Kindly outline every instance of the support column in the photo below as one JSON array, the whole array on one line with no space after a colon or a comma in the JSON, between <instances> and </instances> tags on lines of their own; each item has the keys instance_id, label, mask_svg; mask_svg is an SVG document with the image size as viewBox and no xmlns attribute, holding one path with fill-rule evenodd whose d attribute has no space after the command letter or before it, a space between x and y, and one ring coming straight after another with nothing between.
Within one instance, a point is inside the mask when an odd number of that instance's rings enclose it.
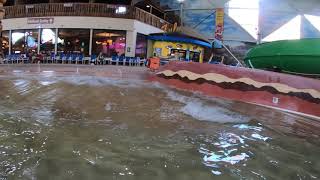
<instances>
[{"instance_id":1,"label":"support column","mask_svg":"<svg viewBox=\"0 0 320 180\"><path fill-rule=\"evenodd\" d=\"M305 34L304 30L304 26L305 18L303 14L300 14L300 23L301 21L300 26L300 39L304 38Z\"/></svg>"},{"instance_id":2,"label":"support column","mask_svg":"<svg viewBox=\"0 0 320 180\"><path fill-rule=\"evenodd\" d=\"M40 43L41 39L41 30L39 27L38 32L38 44L37 48L38 46L37 50L37 54L40 54L40 45L41 41Z\"/></svg>"},{"instance_id":3,"label":"support column","mask_svg":"<svg viewBox=\"0 0 320 180\"><path fill-rule=\"evenodd\" d=\"M126 33L126 47L125 56L130 57L135 57L136 44L137 36L137 31L129 31L129 29Z\"/></svg>"},{"instance_id":4,"label":"support column","mask_svg":"<svg viewBox=\"0 0 320 180\"><path fill-rule=\"evenodd\" d=\"M154 49L152 40L147 40L147 58L153 57L154 55Z\"/></svg>"},{"instance_id":5,"label":"support column","mask_svg":"<svg viewBox=\"0 0 320 180\"><path fill-rule=\"evenodd\" d=\"M9 55L11 55L12 45L12 30L9 30Z\"/></svg>"},{"instance_id":6,"label":"support column","mask_svg":"<svg viewBox=\"0 0 320 180\"><path fill-rule=\"evenodd\" d=\"M183 27L183 20L184 22L183 13L183 2L181 2L180 5L180 21L181 25L179 26Z\"/></svg>"},{"instance_id":7,"label":"support column","mask_svg":"<svg viewBox=\"0 0 320 180\"><path fill-rule=\"evenodd\" d=\"M89 56L93 55L92 54L92 45L93 41L92 43L93 37L93 29L90 29L90 35L89 48Z\"/></svg>"},{"instance_id":8,"label":"support column","mask_svg":"<svg viewBox=\"0 0 320 180\"><path fill-rule=\"evenodd\" d=\"M58 43L58 28L56 28L55 31L55 44L54 51L55 55L57 55Z\"/></svg>"},{"instance_id":9,"label":"support column","mask_svg":"<svg viewBox=\"0 0 320 180\"><path fill-rule=\"evenodd\" d=\"M257 29L258 27L257 34L257 44L261 44L262 42L262 40L263 36L261 27L262 23L262 12L261 14L262 8L262 4L260 0L259 2L259 6L258 21L258 25Z\"/></svg>"},{"instance_id":10,"label":"support column","mask_svg":"<svg viewBox=\"0 0 320 180\"><path fill-rule=\"evenodd\" d=\"M0 62L1 64L4 57L3 51L2 48L2 18L3 20L5 13L5 9L4 11L3 4L7 1L5 0L1 0L0 3L0 35L1 33L0 41L1 39L0 48Z\"/></svg>"}]
</instances>

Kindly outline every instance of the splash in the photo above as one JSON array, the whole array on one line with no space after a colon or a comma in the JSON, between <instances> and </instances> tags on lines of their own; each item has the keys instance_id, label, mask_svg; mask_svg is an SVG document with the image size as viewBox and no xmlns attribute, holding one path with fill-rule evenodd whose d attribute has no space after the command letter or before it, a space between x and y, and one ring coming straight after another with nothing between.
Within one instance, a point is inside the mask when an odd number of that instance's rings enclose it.
<instances>
[{"instance_id":1,"label":"splash","mask_svg":"<svg viewBox=\"0 0 320 180\"><path fill-rule=\"evenodd\" d=\"M240 123L247 122L251 119L247 116L245 116L235 112L233 112L226 108L219 106L219 104L213 104L216 102L213 100L211 100L212 102L205 100L195 96L195 93L194 96L196 97L189 97L185 96L173 91L166 90L168 98L174 101L180 102L181 103L185 105L179 110L183 113L201 121L206 121L222 123Z\"/></svg>"},{"instance_id":2,"label":"splash","mask_svg":"<svg viewBox=\"0 0 320 180\"><path fill-rule=\"evenodd\" d=\"M103 86L109 85L123 88L141 88L142 86L146 86L145 82L141 80L134 80L132 79L128 80L124 79L108 78L99 77L87 76L76 76L72 77L59 77L58 80L72 84L79 85L101 86Z\"/></svg>"}]
</instances>

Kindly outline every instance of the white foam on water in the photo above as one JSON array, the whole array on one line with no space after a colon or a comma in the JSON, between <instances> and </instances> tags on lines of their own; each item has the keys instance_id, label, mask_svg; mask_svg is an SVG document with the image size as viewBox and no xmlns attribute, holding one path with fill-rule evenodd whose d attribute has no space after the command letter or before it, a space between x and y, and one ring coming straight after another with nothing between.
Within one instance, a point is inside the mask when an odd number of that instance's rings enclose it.
<instances>
[{"instance_id":1,"label":"white foam on water","mask_svg":"<svg viewBox=\"0 0 320 180\"><path fill-rule=\"evenodd\" d=\"M268 141L266 140L271 139L269 137L265 137L261 135L255 133L250 136L252 137L259 140Z\"/></svg>"},{"instance_id":2,"label":"white foam on water","mask_svg":"<svg viewBox=\"0 0 320 180\"><path fill-rule=\"evenodd\" d=\"M167 90L166 90L168 98L171 100L179 102L185 105L180 109L181 112L194 118L202 121L206 121L222 123L240 123L247 122L251 119L248 117L235 112L232 112L226 108L220 107L217 105L211 104L206 103L205 100L203 100L197 97L189 97L185 96L173 91Z\"/></svg>"},{"instance_id":3,"label":"white foam on water","mask_svg":"<svg viewBox=\"0 0 320 180\"><path fill-rule=\"evenodd\" d=\"M29 75L25 76L25 74L21 72L21 75L15 75L15 77L23 77L23 80L16 80L16 85L20 85L26 83L21 81L28 81L35 80L39 81L40 84L46 86L59 82L59 81L75 85L79 85L100 86L114 86L122 88L137 88L150 87L150 84L148 84L144 81L142 80L132 79L128 79L110 78L106 77L86 76L82 75L64 76L54 76L54 72L52 71L43 71L40 75L34 76L36 75Z\"/></svg>"},{"instance_id":4,"label":"white foam on water","mask_svg":"<svg viewBox=\"0 0 320 180\"><path fill-rule=\"evenodd\" d=\"M112 110L112 102L111 104L110 102L105 105L105 110L108 112Z\"/></svg>"},{"instance_id":5,"label":"white foam on water","mask_svg":"<svg viewBox=\"0 0 320 180\"><path fill-rule=\"evenodd\" d=\"M232 156L228 156L218 155L214 153L213 153L209 155L204 157L204 161L207 162L205 161L216 162L223 162L228 163L232 165L234 165L244 160L249 157L246 153L242 153L237 155Z\"/></svg>"},{"instance_id":6,"label":"white foam on water","mask_svg":"<svg viewBox=\"0 0 320 180\"><path fill-rule=\"evenodd\" d=\"M201 155L202 153L203 164L211 169L213 174L217 176L222 175L223 169L230 169L235 168L240 165L246 166L246 162L250 160L255 156L255 152L252 153L251 144L256 142L268 144L268 141L273 139L262 135L264 130L260 123L257 126L253 125L244 124L234 125L232 126L236 132L227 132L223 131L219 133L218 139L206 139L206 144L201 144L198 150ZM259 174L255 174L262 178L263 176Z\"/></svg>"},{"instance_id":7,"label":"white foam on water","mask_svg":"<svg viewBox=\"0 0 320 180\"><path fill-rule=\"evenodd\" d=\"M83 76L73 76L69 77L59 77L58 80L77 85L81 85L100 86L106 86L106 85L119 87L122 88L141 88L141 87L146 84L144 82L140 80L136 80L130 79L131 80L121 79L109 78L103 77Z\"/></svg>"},{"instance_id":8,"label":"white foam on water","mask_svg":"<svg viewBox=\"0 0 320 180\"><path fill-rule=\"evenodd\" d=\"M246 124L241 124L237 125L232 126L241 130L250 130L259 131L259 132L263 130L263 128L262 127L254 126L250 126Z\"/></svg>"},{"instance_id":9,"label":"white foam on water","mask_svg":"<svg viewBox=\"0 0 320 180\"><path fill-rule=\"evenodd\" d=\"M50 80L40 80L39 83L43 86L49 86L56 83L56 81L52 80L54 81Z\"/></svg>"},{"instance_id":10,"label":"white foam on water","mask_svg":"<svg viewBox=\"0 0 320 180\"><path fill-rule=\"evenodd\" d=\"M220 175L223 174L219 171L216 171L212 170L211 172L216 175Z\"/></svg>"},{"instance_id":11,"label":"white foam on water","mask_svg":"<svg viewBox=\"0 0 320 180\"><path fill-rule=\"evenodd\" d=\"M28 93L36 88L32 87L31 82L30 80L21 79L17 79L13 81L14 87L17 91L19 94L24 95L28 94Z\"/></svg>"},{"instance_id":12,"label":"white foam on water","mask_svg":"<svg viewBox=\"0 0 320 180\"><path fill-rule=\"evenodd\" d=\"M44 73L48 74L52 74L56 71L41 71Z\"/></svg>"},{"instance_id":13,"label":"white foam on water","mask_svg":"<svg viewBox=\"0 0 320 180\"><path fill-rule=\"evenodd\" d=\"M238 124L240 125L235 125L232 127L239 129L243 131L253 131L251 135L251 138L247 137L244 135L241 136L244 138L250 140L259 140L266 141L273 138L269 137L263 136L258 133L261 133L263 131L263 127L259 126L252 126L245 124ZM259 125L261 125L260 123Z\"/></svg>"},{"instance_id":14,"label":"white foam on water","mask_svg":"<svg viewBox=\"0 0 320 180\"><path fill-rule=\"evenodd\" d=\"M240 164L241 163L247 161L250 157L248 154L248 152L244 152L242 146L246 146L245 139L241 138L240 136L233 133L220 133L220 136L217 142L212 142L213 146L215 147L202 145L203 146L199 148L199 154L200 152L203 156L203 164L208 167L212 169L212 173L217 176L222 175L221 169L226 163L228 167L232 165Z\"/></svg>"},{"instance_id":15,"label":"white foam on water","mask_svg":"<svg viewBox=\"0 0 320 180\"><path fill-rule=\"evenodd\" d=\"M199 154L200 152L203 156L203 164L208 167L213 169L210 171L215 175L219 176L222 175L221 168L225 166L229 167L247 161L250 157L247 152L244 152L242 146L246 145L245 141L246 140L240 137L240 136L233 133L220 133L220 136L217 142L212 142L213 146L215 147L202 145L203 146L199 148ZM224 164L229 164L227 165Z\"/></svg>"}]
</instances>

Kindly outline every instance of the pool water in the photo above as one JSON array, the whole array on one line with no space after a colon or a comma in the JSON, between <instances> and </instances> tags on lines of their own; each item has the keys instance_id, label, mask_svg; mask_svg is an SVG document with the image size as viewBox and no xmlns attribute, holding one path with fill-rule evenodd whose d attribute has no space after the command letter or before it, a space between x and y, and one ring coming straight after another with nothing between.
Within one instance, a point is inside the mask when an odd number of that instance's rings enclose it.
<instances>
[{"instance_id":1,"label":"pool water","mask_svg":"<svg viewBox=\"0 0 320 180\"><path fill-rule=\"evenodd\" d=\"M198 94L169 89L158 84L134 80L125 80L80 76L59 77L47 75L26 76L22 75L0 76L0 179L22 179L31 180L54 179L58 180L67 179L83 180L88 179L111 179L164 180L168 179L195 180L220 179L224 180L241 179L320 179L320 142L319 138L294 136L278 128L272 128L269 123L291 120L297 118L288 114L244 104L205 97ZM290 123L282 129L290 129Z\"/></svg>"}]
</instances>

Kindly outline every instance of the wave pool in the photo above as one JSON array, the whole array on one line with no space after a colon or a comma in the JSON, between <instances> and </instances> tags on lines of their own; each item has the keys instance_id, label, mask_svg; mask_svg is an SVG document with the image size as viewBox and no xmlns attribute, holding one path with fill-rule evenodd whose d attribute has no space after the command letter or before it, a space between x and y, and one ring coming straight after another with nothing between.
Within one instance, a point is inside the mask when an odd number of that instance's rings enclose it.
<instances>
[{"instance_id":1,"label":"wave pool","mask_svg":"<svg viewBox=\"0 0 320 180\"><path fill-rule=\"evenodd\" d=\"M78 180L93 179L97 180L101 179L146 180L153 179L200 180L219 179L223 180L242 179L320 179L320 140L316 135L305 136L306 132L300 129L298 133L294 122L309 121L300 117L246 104L205 97L198 94L174 90L160 85L138 80L112 79L87 76L53 76L48 73L27 76L20 72L19 75L1 75L0 80L0 179L24 179L28 180L55 179L73 179Z\"/></svg>"}]
</instances>

